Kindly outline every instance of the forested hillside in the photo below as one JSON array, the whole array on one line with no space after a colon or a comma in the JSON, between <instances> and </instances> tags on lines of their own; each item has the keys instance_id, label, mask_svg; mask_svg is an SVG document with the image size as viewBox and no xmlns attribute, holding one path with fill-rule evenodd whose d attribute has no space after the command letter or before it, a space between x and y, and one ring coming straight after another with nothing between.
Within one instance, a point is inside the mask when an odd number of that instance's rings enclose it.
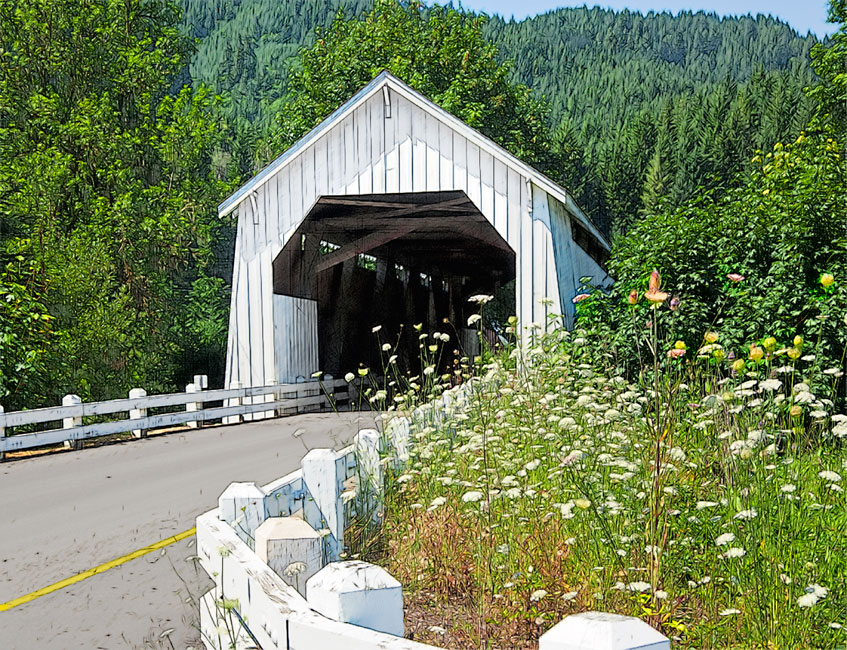
<instances>
[{"instance_id":1,"label":"forested hillside","mask_svg":"<svg viewBox=\"0 0 847 650\"><path fill-rule=\"evenodd\" d=\"M713 201L750 185L776 142L795 142L804 129L812 142L824 124L836 140L844 137L844 32L824 47L773 19L723 19L707 14L648 15L592 9L563 9L520 22L506 22L449 8L388 0L180 0L181 8L168 0L0 0L0 403L8 409L55 403L68 392L90 399L120 396L138 385L153 391L171 389L201 371L220 386L226 335L234 224L217 218L215 206L258 167L277 155L385 68L569 189L588 213L611 233L626 233L646 242L666 215L682 215L666 231L684 230L698 201ZM844 23L844 1L836 0L832 10L835 21ZM812 157L810 177L824 167Z\"/></svg>"},{"instance_id":2,"label":"forested hillside","mask_svg":"<svg viewBox=\"0 0 847 650\"><path fill-rule=\"evenodd\" d=\"M560 177L588 212L609 230L622 230L640 211L652 209L663 196L678 202L717 176L728 178L745 168L750 148L765 148L797 131L809 120L811 106L801 90L815 79L809 65L809 52L816 39L799 35L786 24L771 18L721 18L714 14L684 12L677 15L581 8L564 8L521 21L506 21L494 15L482 31L497 46L500 58L513 61L512 79L550 102L549 120L559 147L571 162ZM351 18L372 5L372 0L295 1L291 0L182 0L185 28L201 39L190 67L191 78L230 95L232 118L264 128L275 122L286 94L287 75L299 46L313 41L315 26L327 26L339 10ZM253 165L260 164L277 152L265 149Z\"/></svg>"}]
</instances>

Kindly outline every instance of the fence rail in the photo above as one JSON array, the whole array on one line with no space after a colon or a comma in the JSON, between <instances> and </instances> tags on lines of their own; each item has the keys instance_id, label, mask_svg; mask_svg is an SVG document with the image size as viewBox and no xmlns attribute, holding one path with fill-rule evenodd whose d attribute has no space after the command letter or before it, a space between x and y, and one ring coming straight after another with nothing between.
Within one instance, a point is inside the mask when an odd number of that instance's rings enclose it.
<instances>
[{"instance_id":1,"label":"fence rail","mask_svg":"<svg viewBox=\"0 0 847 650\"><path fill-rule=\"evenodd\" d=\"M147 396L143 390L134 389L127 398L98 402L82 403L76 395L66 396L62 406L51 407L5 413L0 406L0 461L8 452L61 443L79 445L82 440L132 431L136 437L144 437L149 430L183 424L198 426L205 422L220 420L229 425L245 420L258 420L318 407L331 405L331 401L346 402L349 396L348 383L342 379L251 387L234 387L226 389L202 390L206 377L196 376L194 383L188 385L185 392ZM43 431L14 434L15 427L43 424L51 422L61 422L61 427ZM126 413L126 418L104 422L85 424L82 418L120 415ZM185 410L149 415L148 410L181 407ZM221 401L223 406L204 406Z\"/></svg>"}]
</instances>

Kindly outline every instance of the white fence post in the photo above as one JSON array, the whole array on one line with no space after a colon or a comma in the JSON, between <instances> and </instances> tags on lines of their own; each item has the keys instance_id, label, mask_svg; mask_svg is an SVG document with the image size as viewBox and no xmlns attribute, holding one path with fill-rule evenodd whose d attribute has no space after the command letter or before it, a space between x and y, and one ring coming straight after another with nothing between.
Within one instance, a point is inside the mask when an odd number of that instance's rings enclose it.
<instances>
[{"instance_id":1,"label":"white fence post","mask_svg":"<svg viewBox=\"0 0 847 650\"><path fill-rule=\"evenodd\" d=\"M223 418L223 424L239 424L242 420L242 416L237 414L229 416ZM241 397L234 397L224 402L224 407L233 407L242 405L242 401ZM230 389L242 389L242 384L238 381L232 381L229 386Z\"/></svg>"},{"instance_id":2,"label":"white fence post","mask_svg":"<svg viewBox=\"0 0 847 650\"><path fill-rule=\"evenodd\" d=\"M147 417L147 408L136 408L129 411L129 419L132 420L142 419ZM147 393L145 389L141 388L134 388L129 391L129 397L130 399L147 397ZM147 438L147 429L133 429L132 434L134 438Z\"/></svg>"},{"instance_id":3,"label":"white fence post","mask_svg":"<svg viewBox=\"0 0 847 650\"><path fill-rule=\"evenodd\" d=\"M329 533L325 539L327 556L326 561L330 562L338 559L343 548L344 526L344 505L340 496L346 479L346 458L331 449L313 449L307 453L301 462L303 487L307 497L304 506L304 519L316 530L328 529Z\"/></svg>"},{"instance_id":4,"label":"white fence post","mask_svg":"<svg viewBox=\"0 0 847 650\"><path fill-rule=\"evenodd\" d=\"M190 383L186 385L185 392L188 393L198 393L202 391L201 384L197 383ZM202 403L198 402L188 402L186 405L186 412L198 412L202 407ZM198 428L202 425L198 415L198 419L187 422L187 426L191 428Z\"/></svg>"},{"instance_id":5,"label":"white fence post","mask_svg":"<svg viewBox=\"0 0 847 650\"><path fill-rule=\"evenodd\" d=\"M63 418L63 429L70 429L82 426L82 416L70 417ZM74 406L79 405L83 402L78 395L70 394L64 396L62 400L62 406ZM66 440L64 443L64 447L76 450L82 449L83 443L82 439L76 439L72 440Z\"/></svg>"},{"instance_id":6,"label":"white fence post","mask_svg":"<svg viewBox=\"0 0 847 650\"><path fill-rule=\"evenodd\" d=\"M253 546L256 530L266 517L264 502L265 492L253 482L232 482L224 491L218 499L220 519L232 526L238 536L248 545Z\"/></svg>"},{"instance_id":7,"label":"white fence post","mask_svg":"<svg viewBox=\"0 0 847 650\"><path fill-rule=\"evenodd\" d=\"M638 618L598 612L586 612L569 616L554 626L539 638L539 650L670 650L670 640Z\"/></svg>"},{"instance_id":8,"label":"white fence post","mask_svg":"<svg viewBox=\"0 0 847 650\"><path fill-rule=\"evenodd\" d=\"M5 431L5 426L0 426L0 439L5 438L6 434ZM5 452L0 450L0 461L5 460ZM2 405L0 405L0 416L4 415L4 409Z\"/></svg>"},{"instance_id":9,"label":"white fence post","mask_svg":"<svg viewBox=\"0 0 847 650\"><path fill-rule=\"evenodd\" d=\"M383 469L380 460L380 433L374 429L361 429L354 438L354 450L356 461L357 489L358 493L356 503L364 507L362 514L369 514L372 522L377 524L382 521L383 499Z\"/></svg>"}]
</instances>

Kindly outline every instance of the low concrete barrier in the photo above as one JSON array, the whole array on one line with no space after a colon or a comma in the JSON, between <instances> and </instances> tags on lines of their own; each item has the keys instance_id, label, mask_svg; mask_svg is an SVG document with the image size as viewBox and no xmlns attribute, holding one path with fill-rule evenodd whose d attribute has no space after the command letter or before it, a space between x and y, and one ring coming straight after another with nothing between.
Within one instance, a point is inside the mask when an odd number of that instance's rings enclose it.
<instances>
[{"instance_id":1,"label":"low concrete barrier","mask_svg":"<svg viewBox=\"0 0 847 650\"><path fill-rule=\"evenodd\" d=\"M371 429L360 430L349 447L341 450L321 449L311 450L302 460L301 469L262 487L249 483L233 483L221 495L218 508L197 517L197 546L200 563L216 584L201 602L201 638L208 649L260 647L264 650L338 648L346 650L422 650L431 646L404 639L402 586L381 567L358 561L342 561L345 527L354 519L378 525L381 520L384 484L383 463L401 469L408 459L413 428L439 422L447 411L463 407L473 388L467 384L412 412L410 419L399 415L386 423L382 432ZM540 637L539 650L670 650L669 640L639 619L593 612L569 616Z\"/></svg>"}]
</instances>

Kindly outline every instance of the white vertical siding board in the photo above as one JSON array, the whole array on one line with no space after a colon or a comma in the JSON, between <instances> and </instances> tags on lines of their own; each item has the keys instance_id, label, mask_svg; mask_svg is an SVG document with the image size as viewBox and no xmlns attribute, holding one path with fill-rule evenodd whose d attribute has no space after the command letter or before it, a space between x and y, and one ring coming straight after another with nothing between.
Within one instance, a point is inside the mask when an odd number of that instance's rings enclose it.
<instances>
[{"instance_id":1,"label":"white vertical siding board","mask_svg":"<svg viewBox=\"0 0 847 650\"><path fill-rule=\"evenodd\" d=\"M276 380L280 383L294 383L299 376L308 379L318 368L317 345L317 303L311 300L279 295L274 295L273 300L274 324L274 336L276 343L276 358L277 373Z\"/></svg>"},{"instance_id":2,"label":"white vertical siding board","mask_svg":"<svg viewBox=\"0 0 847 650\"><path fill-rule=\"evenodd\" d=\"M386 169L385 114L384 101L381 94L369 102L371 152L370 157L372 168L372 193L386 193Z\"/></svg>"},{"instance_id":3,"label":"white vertical siding board","mask_svg":"<svg viewBox=\"0 0 847 650\"><path fill-rule=\"evenodd\" d=\"M480 150L478 146L467 140L467 165L468 183L467 194L471 200L483 213L493 225L492 214L482 211L480 164Z\"/></svg>"},{"instance_id":4,"label":"white vertical siding board","mask_svg":"<svg viewBox=\"0 0 847 650\"><path fill-rule=\"evenodd\" d=\"M315 198L328 194L328 173L328 137L322 137L315 144L314 150L315 166Z\"/></svg>"},{"instance_id":5,"label":"white vertical siding board","mask_svg":"<svg viewBox=\"0 0 847 650\"><path fill-rule=\"evenodd\" d=\"M439 137L439 122L436 117L427 113L425 117L426 162L426 178L425 189L428 191L438 191L442 189L440 174Z\"/></svg>"},{"instance_id":6,"label":"white vertical siding board","mask_svg":"<svg viewBox=\"0 0 847 650\"><path fill-rule=\"evenodd\" d=\"M494 163L492 187L494 191L494 204L495 226L502 237L507 241L509 240L509 225L512 215L509 214L508 207L508 172L506 167L501 161L495 160Z\"/></svg>"},{"instance_id":7,"label":"white vertical siding board","mask_svg":"<svg viewBox=\"0 0 847 650\"><path fill-rule=\"evenodd\" d=\"M411 192L413 188L413 142L412 109L411 104L404 98L398 96L397 111L397 120L398 124L397 131L398 169L398 183L400 192Z\"/></svg>"},{"instance_id":8,"label":"white vertical siding board","mask_svg":"<svg viewBox=\"0 0 847 650\"><path fill-rule=\"evenodd\" d=\"M519 257L524 283L522 294L522 304L521 309L524 315L526 325L530 325L533 321L534 312L533 307L533 282L534 278L533 271L534 259L531 206L531 202L528 197L526 180L515 172L518 179L519 194L518 195L521 212L521 242Z\"/></svg>"},{"instance_id":9,"label":"white vertical siding board","mask_svg":"<svg viewBox=\"0 0 847 650\"><path fill-rule=\"evenodd\" d=\"M344 122L343 131L344 163L344 186L346 194L354 194L359 193L359 180L357 163L356 158L357 153L356 148L356 125L353 114L346 118Z\"/></svg>"},{"instance_id":10,"label":"white vertical siding board","mask_svg":"<svg viewBox=\"0 0 847 650\"><path fill-rule=\"evenodd\" d=\"M507 220L502 215L498 215L494 209L494 158L487 152L481 150L480 158L481 200L481 211L486 215L497 230L503 235L502 229Z\"/></svg>"},{"instance_id":11,"label":"white vertical siding board","mask_svg":"<svg viewBox=\"0 0 847 650\"><path fill-rule=\"evenodd\" d=\"M301 219L304 214L303 185L303 161L302 157L298 157L289 167L289 172L291 199L291 208L292 222L288 229L294 228Z\"/></svg>"},{"instance_id":12,"label":"white vertical siding board","mask_svg":"<svg viewBox=\"0 0 847 650\"><path fill-rule=\"evenodd\" d=\"M354 117L356 128L356 145L357 157L356 162L358 170L359 180L359 192L362 194L370 194L373 190L373 167L371 161L371 141L369 112L369 102L358 108L354 113Z\"/></svg>"},{"instance_id":13,"label":"white vertical siding board","mask_svg":"<svg viewBox=\"0 0 847 650\"><path fill-rule=\"evenodd\" d=\"M337 124L329 133L326 139L327 143L328 163L328 180L326 192L329 195L341 193L339 189L344 185L343 176L343 158L344 154L343 141L343 124Z\"/></svg>"},{"instance_id":14,"label":"white vertical siding board","mask_svg":"<svg viewBox=\"0 0 847 650\"><path fill-rule=\"evenodd\" d=\"M412 141L413 152L412 167L412 191L417 192L425 191L427 182L426 173L426 163L427 159L426 144L426 114L416 106L411 105L411 116L413 140Z\"/></svg>"},{"instance_id":15,"label":"white vertical siding board","mask_svg":"<svg viewBox=\"0 0 847 650\"><path fill-rule=\"evenodd\" d=\"M552 233L554 260L559 290L560 303L566 327L573 327L575 310L572 300L578 285L578 278L575 273L573 248L579 248L572 241L572 235L570 223L566 212L561 204L539 188L534 188L534 194L548 206Z\"/></svg>"},{"instance_id":16,"label":"white vertical siding board","mask_svg":"<svg viewBox=\"0 0 847 650\"><path fill-rule=\"evenodd\" d=\"M439 147L439 185L442 190L451 190L455 188L454 175L454 162L453 141L454 131L448 126L439 122L438 125Z\"/></svg>"},{"instance_id":17,"label":"white vertical siding board","mask_svg":"<svg viewBox=\"0 0 847 650\"><path fill-rule=\"evenodd\" d=\"M391 117L383 119L383 138L385 150L385 191L388 193L394 193L399 192L398 141L399 104L397 93L390 93L390 105Z\"/></svg>"},{"instance_id":18,"label":"white vertical siding board","mask_svg":"<svg viewBox=\"0 0 847 650\"><path fill-rule=\"evenodd\" d=\"M547 261L547 246L550 234L549 230L541 220L532 219L533 235L533 301L532 305L534 321L540 323L545 330L547 326L546 313L547 313L546 300Z\"/></svg>"},{"instance_id":19,"label":"white vertical siding board","mask_svg":"<svg viewBox=\"0 0 847 650\"><path fill-rule=\"evenodd\" d=\"M265 384L276 381L274 328L273 315L273 273L271 249L267 247L260 256L263 289L262 302L263 329L264 375L263 380Z\"/></svg>"},{"instance_id":20,"label":"white vertical siding board","mask_svg":"<svg viewBox=\"0 0 847 650\"><path fill-rule=\"evenodd\" d=\"M232 282L227 349L227 357L225 371L225 384L224 388L228 388L231 382L239 380L240 374L238 364L240 357L238 353L239 337L237 300L239 295L239 277L242 264L240 258L243 224L242 210L238 209L235 213L234 217L237 229L235 245Z\"/></svg>"},{"instance_id":21,"label":"white vertical siding board","mask_svg":"<svg viewBox=\"0 0 847 650\"><path fill-rule=\"evenodd\" d=\"M468 193L468 175L467 152L467 139L460 135L454 133L453 139L454 169L454 188Z\"/></svg>"},{"instance_id":22,"label":"white vertical siding board","mask_svg":"<svg viewBox=\"0 0 847 650\"><path fill-rule=\"evenodd\" d=\"M316 199L316 144L307 148L303 153L302 182L303 189L302 202L302 210L300 214L304 216L314 203Z\"/></svg>"}]
</instances>

